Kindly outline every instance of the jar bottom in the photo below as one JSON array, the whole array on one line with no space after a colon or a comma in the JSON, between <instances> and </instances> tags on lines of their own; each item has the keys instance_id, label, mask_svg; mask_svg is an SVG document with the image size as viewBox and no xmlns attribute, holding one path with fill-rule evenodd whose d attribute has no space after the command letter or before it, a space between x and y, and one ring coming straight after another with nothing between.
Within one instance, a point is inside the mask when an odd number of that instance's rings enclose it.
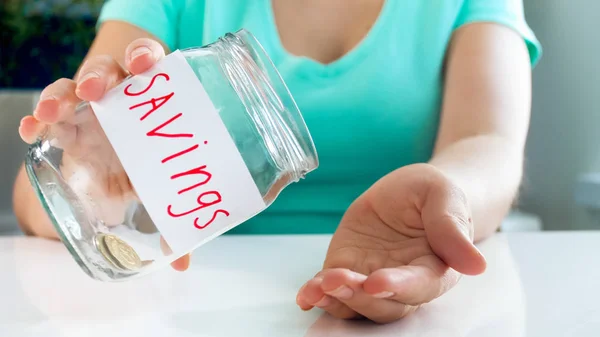
<instances>
[{"instance_id":1,"label":"jar bottom","mask_svg":"<svg viewBox=\"0 0 600 337\"><path fill-rule=\"evenodd\" d=\"M25 164L26 170L33 187L43 207L48 214L59 237L75 260L83 270L87 274L94 279L102 281L116 281L130 279L153 268L154 262L162 262L167 264L168 248L163 247L164 256L157 256L155 247L161 244L160 234L150 228L144 233L128 225L127 220L122 225L107 227L87 211L83 201L71 188L60 171L60 161L51 149L47 142L41 142L31 146ZM139 254L141 265L137 270L128 270L118 263L105 246L102 237L107 235L114 236L134 250L135 254ZM129 213L133 216L138 206L133 204Z\"/></svg>"},{"instance_id":2,"label":"jar bottom","mask_svg":"<svg viewBox=\"0 0 600 337\"><path fill-rule=\"evenodd\" d=\"M29 179L43 207L47 213L59 237L71 255L85 273L94 279L101 281L122 281L146 274L175 260L182 252L173 252L163 239L141 203L133 202L127 211L121 224L107 226L91 212L90 200L83 198L71 188L72 183L65 178L61 169L62 154L60 149L51 146L48 140L32 144L26 157L25 166ZM119 260L123 255L115 257L107 246L104 237L109 236L131 250L139 262L138 268L128 269ZM264 196L266 204L272 203L286 186L293 182L290 172L283 171L278 174Z\"/></svg>"}]
</instances>

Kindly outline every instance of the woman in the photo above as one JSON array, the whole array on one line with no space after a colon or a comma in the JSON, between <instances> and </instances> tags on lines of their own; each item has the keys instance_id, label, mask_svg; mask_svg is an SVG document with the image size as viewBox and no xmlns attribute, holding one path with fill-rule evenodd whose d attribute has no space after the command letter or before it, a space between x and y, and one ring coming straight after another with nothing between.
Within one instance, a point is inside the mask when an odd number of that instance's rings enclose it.
<instances>
[{"instance_id":1,"label":"woman","mask_svg":"<svg viewBox=\"0 0 600 337\"><path fill-rule=\"evenodd\" d=\"M540 45L525 22L521 0L360 1L356 0L250 1L110 0L103 6L96 39L74 80L61 79L46 87L32 116L24 117L19 130L24 141L32 142L45 126L63 120L80 100L97 100L128 73L141 73L171 50L210 43L222 35L245 27L259 39L286 81L305 118L319 152L321 167L300 183L288 188L267 211L233 230L237 233L296 233L335 232L321 271L298 291L297 303L305 311L317 306L340 318L365 317L380 323L399 319L452 288L463 274L476 275L485 271L486 261L473 244L497 231L517 192L522 174L523 155L530 114L531 70L541 55ZM25 232L38 236L56 237L22 170L15 185L15 212ZM185 270L190 262L186 256L173 264L174 269Z\"/></svg>"}]
</instances>

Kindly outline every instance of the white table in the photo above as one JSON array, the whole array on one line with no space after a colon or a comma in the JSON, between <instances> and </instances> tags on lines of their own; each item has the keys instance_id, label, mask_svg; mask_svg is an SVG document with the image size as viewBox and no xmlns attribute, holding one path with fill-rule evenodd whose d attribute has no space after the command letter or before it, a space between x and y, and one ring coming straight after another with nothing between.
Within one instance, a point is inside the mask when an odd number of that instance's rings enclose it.
<instances>
[{"instance_id":1,"label":"white table","mask_svg":"<svg viewBox=\"0 0 600 337\"><path fill-rule=\"evenodd\" d=\"M320 266L329 240L328 236L221 237L195 251L191 271L178 273L168 269L137 280L123 283L101 283L90 279L80 271L61 244L38 239L19 237L0 238L0 336L91 337L121 336L168 337L174 336L247 337L398 336L555 337L583 337L600 336L600 262L600 232L559 232L498 235L479 245L489 261L489 270L481 277L464 277L457 287L406 319L387 325L379 325L363 322L337 320L319 311L303 312L295 305L296 291Z\"/></svg>"}]
</instances>

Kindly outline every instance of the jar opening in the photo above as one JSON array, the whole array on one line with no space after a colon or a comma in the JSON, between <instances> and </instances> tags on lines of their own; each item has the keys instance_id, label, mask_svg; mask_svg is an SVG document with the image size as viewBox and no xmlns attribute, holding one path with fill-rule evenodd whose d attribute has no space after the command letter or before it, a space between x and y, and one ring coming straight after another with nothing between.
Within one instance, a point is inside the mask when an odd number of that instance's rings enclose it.
<instances>
[{"instance_id":1,"label":"jar opening","mask_svg":"<svg viewBox=\"0 0 600 337\"><path fill-rule=\"evenodd\" d=\"M307 174L318 167L318 158L315 147L298 107L276 68L261 45L253 35L247 31L242 29L234 34L228 33L211 46L217 50L223 72L243 104L249 116L259 132L276 165L291 175L292 181L297 181L303 178Z\"/></svg>"}]
</instances>

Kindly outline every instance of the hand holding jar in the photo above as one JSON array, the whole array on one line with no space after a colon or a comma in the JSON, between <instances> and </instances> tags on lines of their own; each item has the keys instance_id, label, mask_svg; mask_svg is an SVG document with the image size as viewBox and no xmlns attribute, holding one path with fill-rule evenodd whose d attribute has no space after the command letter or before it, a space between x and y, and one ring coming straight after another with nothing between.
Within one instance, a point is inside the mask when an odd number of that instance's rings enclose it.
<instances>
[{"instance_id":1,"label":"hand holding jar","mask_svg":"<svg viewBox=\"0 0 600 337\"><path fill-rule=\"evenodd\" d=\"M90 59L81 67L77 81L64 78L56 81L43 90L33 116L27 116L22 120L19 131L23 140L32 144L43 136L53 138L55 147L68 155L62 155L61 166L62 175L66 181L74 181L72 186L75 193L86 195L94 204L84 203L97 219L101 219L106 226L111 227L123 223L127 214L127 209L137 198L127 175L89 105L81 103L85 101L94 101L103 97L107 91L119 84L130 74L134 75L143 73L165 56L164 48L156 41L149 39L141 39L131 43L126 51L126 70L113 58L101 56ZM189 264L189 256L187 255L171 263L176 270L185 270Z\"/></svg>"},{"instance_id":2,"label":"hand holding jar","mask_svg":"<svg viewBox=\"0 0 600 337\"><path fill-rule=\"evenodd\" d=\"M95 279L111 281L122 280L145 274L170 262L179 271L187 268L191 251L261 212L273 202L283 188L303 177L318 166L316 151L298 108L282 80L257 40L248 31L242 30L206 46L177 51L166 56L161 45L150 39L136 40L127 47L124 70L114 59L102 56L91 59L83 65L77 82L62 78L44 90L34 115L23 118L20 128L21 137L31 144L25 165L31 183L60 237L83 270Z\"/></svg>"}]
</instances>

